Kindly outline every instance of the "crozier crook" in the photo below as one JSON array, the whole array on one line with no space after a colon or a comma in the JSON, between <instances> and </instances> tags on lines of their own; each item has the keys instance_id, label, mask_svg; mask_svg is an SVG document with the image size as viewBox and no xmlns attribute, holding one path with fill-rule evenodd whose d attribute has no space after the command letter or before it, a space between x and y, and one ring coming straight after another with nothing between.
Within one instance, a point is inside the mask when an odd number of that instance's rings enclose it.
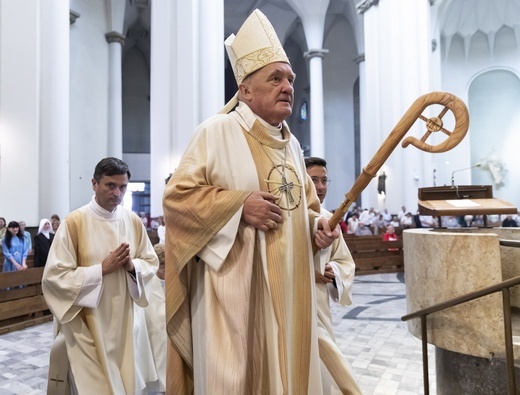
<instances>
[{"instance_id":1,"label":"crozier crook","mask_svg":"<svg viewBox=\"0 0 520 395\"><path fill-rule=\"evenodd\" d=\"M346 213L350 206L371 181L396 147L399 142L418 119L425 120L427 131L420 140L413 137L408 137L401 143L404 148L411 144L423 151L435 153L446 152L458 145L466 134L469 126L469 114L466 106L457 96L444 92L431 92L418 98L406 112L368 164L357 178L349 192L345 193L345 199L334 213L329 222L331 229L334 229ZM445 106L438 116L427 118L421 114L425 108L434 104L439 104ZM442 132L448 136L445 141L437 145L433 146L426 143L427 138L434 132ZM455 120L455 126L453 132L446 130L443 126L442 118L449 110L453 113Z\"/></svg>"}]
</instances>

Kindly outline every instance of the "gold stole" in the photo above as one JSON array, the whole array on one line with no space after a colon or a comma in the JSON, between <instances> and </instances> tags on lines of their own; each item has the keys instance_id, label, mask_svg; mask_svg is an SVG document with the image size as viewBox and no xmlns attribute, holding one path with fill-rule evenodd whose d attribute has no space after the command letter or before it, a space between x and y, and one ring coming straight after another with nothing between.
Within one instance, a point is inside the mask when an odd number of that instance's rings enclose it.
<instances>
[{"instance_id":1,"label":"gold stole","mask_svg":"<svg viewBox=\"0 0 520 395\"><path fill-rule=\"evenodd\" d=\"M281 379L285 394L307 394L309 378L312 326L312 285L311 266L308 244L309 243L308 228L305 221L307 214L306 206L301 205L289 214L284 210L284 225L278 229L269 231L265 233L267 249L266 256L269 289L271 293L272 303L278 327L278 354L281 371ZM290 133L286 128L282 130L283 137L288 140L281 141L273 138L257 120L250 131L245 133L248 144L257 169L260 189L268 192L267 180L273 165L264 149L274 158L272 149L282 149L289 141ZM285 258L288 254L293 258L294 269L292 273L286 273ZM289 301L285 295L285 286L293 283L293 294L289 296ZM296 236L290 243L284 238L283 227L289 233ZM261 265L261 262L254 262L255 265ZM292 310L288 315L287 308ZM305 179L300 181L305 184ZM262 144L267 147L262 148Z\"/></svg>"},{"instance_id":2,"label":"gold stole","mask_svg":"<svg viewBox=\"0 0 520 395\"><path fill-rule=\"evenodd\" d=\"M82 256L88 254L84 250L84 245L79 243L79 234L89 234L83 229L84 221L83 223L84 214L78 210L76 210L67 216L66 220L70 236L75 249L77 266L82 266ZM92 308L83 307L83 308L79 314L82 320L88 329L97 348L102 348L103 342L98 336L101 331L99 330L97 322L92 313ZM106 358L107 352L103 349L104 352L98 354L99 362L107 377L107 381L111 382L110 372Z\"/></svg>"},{"instance_id":3,"label":"gold stole","mask_svg":"<svg viewBox=\"0 0 520 395\"><path fill-rule=\"evenodd\" d=\"M166 222L176 225L167 229L165 254L166 262L166 320L169 339L167 358L167 394L192 394L193 387L192 339L188 266L195 263L195 254L213 237L241 206L250 192L244 191L228 191L224 199L217 193L221 188L207 185L205 179L190 173L191 162L206 156L205 139L199 139L199 151L190 151L182 161L166 188L163 203ZM302 237L290 244L291 252L296 269L288 279L284 273L284 258L287 254L285 240L281 239L281 230L266 232L268 281L277 322L279 327L278 340L279 348L278 352L284 394L306 394L308 390L312 326L312 289L314 276L309 254L308 228L305 219L307 211L303 205L292 212L285 226L290 226L293 234ZM260 352L260 367L254 361L248 381L252 383L251 393L257 390L264 392L269 391L266 362L263 347L264 339L255 339L255 350ZM266 178L272 166L260 144L244 130L258 173L260 189L267 192ZM272 138L259 122L255 122L251 131L256 137L270 139L283 146L287 143ZM260 252L255 244L253 277L259 279L263 277ZM262 289L253 285L251 299L257 309L262 302ZM293 284L293 294L289 302L284 295L285 284ZM288 322L286 305L290 302L292 322ZM284 129L283 134L290 137L289 131ZM266 334L263 329L257 335ZM177 187L182 183L182 191ZM174 193L175 201L170 198ZM251 356L256 359L258 354Z\"/></svg>"}]
</instances>

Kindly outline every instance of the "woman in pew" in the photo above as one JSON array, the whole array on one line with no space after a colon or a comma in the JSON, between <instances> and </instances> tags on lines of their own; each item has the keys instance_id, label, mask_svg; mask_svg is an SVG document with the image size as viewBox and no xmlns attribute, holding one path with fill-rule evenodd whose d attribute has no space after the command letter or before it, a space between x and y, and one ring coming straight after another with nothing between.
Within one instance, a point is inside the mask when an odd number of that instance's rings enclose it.
<instances>
[{"instance_id":1,"label":"woman in pew","mask_svg":"<svg viewBox=\"0 0 520 395\"><path fill-rule=\"evenodd\" d=\"M7 231L6 222L5 218L1 217L0 218L0 239L2 239L5 235Z\"/></svg>"},{"instance_id":2,"label":"woman in pew","mask_svg":"<svg viewBox=\"0 0 520 395\"><path fill-rule=\"evenodd\" d=\"M41 267L45 266L51 245L54 238L54 234L51 230L51 222L45 218L40 221L38 232L34 239L34 267Z\"/></svg>"},{"instance_id":3,"label":"woman in pew","mask_svg":"<svg viewBox=\"0 0 520 395\"><path fill-rule=\"evenodd\" d=\"M3 268L3 272L9 272L27 269L26 261L28 253L28 245L24 241L24 237L20 230L19 223L15 221L9 222L5 236L2 240L2 245L3 253L5 258Z\"/></svg>"}]
</instances>

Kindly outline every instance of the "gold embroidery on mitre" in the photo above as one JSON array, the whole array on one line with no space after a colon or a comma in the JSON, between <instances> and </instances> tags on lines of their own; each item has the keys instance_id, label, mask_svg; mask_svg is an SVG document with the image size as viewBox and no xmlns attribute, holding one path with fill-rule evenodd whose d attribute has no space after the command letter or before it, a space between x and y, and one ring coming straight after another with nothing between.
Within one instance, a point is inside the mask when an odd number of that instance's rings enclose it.
<instances>
[{"instance_id":1,"label":"gold embroidery on mitre","mask_svg":"<svg viewBox=\"0 0 520 395\"><path fill-rule=\"evenodd\" d=\"M290 64L289 60L277 35L272 25L265 15L257 9L247 19L239 30L236 36L231 35L225 40L225 45L229 58L237 83L240 84L245 77L267 65L276 62L282 62Z\"/></svg>"},{"instance_id":2,"label":"gold embroidery on mitre","mask_svg":"<svg viewBox=\"0 0 520 395\"><path fill-rule=\"evenodd\" d=\"M302 199L302 191L303 187L294 168L289 165L277 165L271 168L268 177L265 181L267 184L268 192L273 194L279 197L279 200L275 203L283 210L292 211L299 207Z\"/></svg>"}]
</instances>

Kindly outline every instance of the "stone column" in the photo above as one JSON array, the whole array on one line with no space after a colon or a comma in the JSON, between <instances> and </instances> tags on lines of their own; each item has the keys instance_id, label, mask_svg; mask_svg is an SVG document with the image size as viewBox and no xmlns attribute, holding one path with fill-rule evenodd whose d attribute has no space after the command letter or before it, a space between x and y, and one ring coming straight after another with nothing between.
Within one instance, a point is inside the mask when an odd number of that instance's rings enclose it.
<instances>
[{"instance_id":1,"label":"stone column","mask_svg":"<svg viewBox=\"0 0 520 395\"><path fill-rule=\"evenodd\" d=\"M418 97L431 91L430 61L431 57L430 18L430 0L366 0L358 3L358 12L362 13L364 19L365 55L365 82L366 102L371 105L362 121L361 132L361 166L366 166L406 111ZM424 180L432 172L425 169L431 161L430 155L411 147L404 149L399 144L382 168L386 174L386 206L391 210L396 210L404 204L412 212L416 210L417 199L416 194L417 188L431 184L431 179ZM370 184L362 195L362 207L378 206L377 177ZM421 137L425 130L424 123L418 123L406 134Z\"/></svg>"},{"instance_id":2,"label":"stone column","mask_svg":"<svg viewBox=\"0 0 520 395\"><path fill-rule=\"evenodd\" d=\"M325 157L325 144L324 121L323 92L323 82L322 59L328 51L327 49L312 49L304 54L305 58L309 60L310 102L310 114L311 136L311 156Z\"/></svg>"},{"instance_id":3,"label":"stone column","mask_svg":"<svg viewBox=\"0 0 520 395\"><path fill-rule=\"evenodd\" d=\"M173 7L170 0L155 0L151 9L151 72L150 77L151 81L150 124L150 181L151 215L155 216L163 213L162 204L162 197L164 192L165 180L173 170L170 165L170 155L172 148L172 125L173 121L172 94L172 71L174 67L172 63L172 54L173 50L172 31Z\"/></svg>"},{"instance_id":4,"label":"stone column","mask_svg":"<svg viewBox=\"0 0 520 395\"><path fill-rule=\"evenodd\" d=\"M301 19L305 34L308 51L304 55L309 61L310 101L310 134L311 146L310 151L313 156L325 157L324 136L323 84L322 65L322 59L328 50L322 49L323 43L325 20L329 4L329 0L286 0L288 4L292 7Z\"/></svg>"},{"instance_id":5,"label":"stone column","mask_svg":"<svg viewBox=\"0 0 520 395\"><path fill-rule=\"evenodd\" d=\"M199 41L200 45L198 53L199 65L198 77L200 82L198 95L200 104L199 123L207 118L214 115L224 106L225 94L225 81L224 77L225 73L224 24L224 7L223 0L201 0L199 15Z\"/></svg>"},{"instance_id":6,"label":"stone column","mask_svg":"<svg viewBox=\"0 0 520 395\"><path fill-rule=\"evenodd\" d=\"M61 0L51 0L45 3L45 7L40 7L40 104L39 177L39 218L48 217L55 212L64 217L70 210L70 204L69 191L70 187L69 166L69 36L69 10L68 3Z\"/></svg>"},{"instance_id":7,"label":"stone column","mask_svg":"<svg viewBox=\"0 0 520 395\"><path fill-rule=\"evenodd\" d=\"M164 179L175 170L186 148L197 125L207 118L217 113L224 106L224 31L223 0L199 0L191 2L172 2L168 0L154 0L152 11L151 105L151 207L152 215L162 213L162 199L164 188Z\"/></svg>"},{"instance_id":8,"label":"stone column","mask_svg":"<svg viewBox=\"0 0 520 395\"><path fill-rule=\"evenodd\" d=\"M105 35L109 48L109 82L108 137L107 148L108 156L122 158L123 154L122 143L122 49L125 39L124 35L113 30Z\"/></svg>"}]
</instances>

